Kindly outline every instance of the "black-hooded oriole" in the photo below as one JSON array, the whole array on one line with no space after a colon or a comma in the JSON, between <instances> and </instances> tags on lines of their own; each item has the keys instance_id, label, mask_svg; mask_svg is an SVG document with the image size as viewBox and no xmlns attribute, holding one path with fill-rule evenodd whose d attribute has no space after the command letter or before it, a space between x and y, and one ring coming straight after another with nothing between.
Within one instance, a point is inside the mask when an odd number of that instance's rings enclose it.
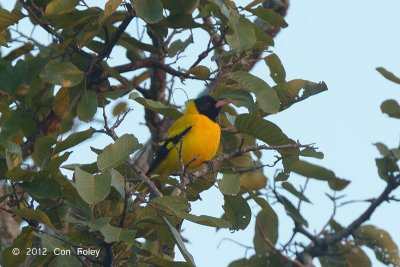
<instances>
[{"instance_id":1,"label":"black-hooded oriole","mask_svg":"<svg viewBox=\"0 0 400 267\"><path fill-rule=\"evenodd\" d=\"M229 104L230 101L223 99L216 101L210 96L202 96L189 103L185 111L184 115L174 122L169 129L169 133L168 138L164 141L156 152L155 157L148 170L147 174L177 174L181 170L178 151L181 149L182 160L185 166L189 163L188 169L192 170L201 165L206 161L211 160L215 155L220 142L220 128L216 121L222 106ZM182 140L182 147L180 143Z\"/></svg>"}]
</instances>

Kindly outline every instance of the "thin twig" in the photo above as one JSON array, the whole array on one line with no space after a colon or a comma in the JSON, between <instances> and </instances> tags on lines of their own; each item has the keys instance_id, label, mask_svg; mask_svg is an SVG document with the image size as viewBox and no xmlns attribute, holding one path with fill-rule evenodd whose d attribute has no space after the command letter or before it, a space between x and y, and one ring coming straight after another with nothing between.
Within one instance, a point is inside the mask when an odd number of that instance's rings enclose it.
<instances>
[{"instance_id":1,"label":"thin twig","mask_svg":"<svg viewBox=\"0 0 400 267\"><path fill-rule=\"evenodd\" d=\"M228 30L228 27L226 27L221 31L221 35L219 38L214 44L212 47L210 44L213 43L214 37L216 36L214 32L211 37L206 50L200 54L199 55L197 60L191 65L189 69L190 69L198 65L203 59L207 57L209 53L219 47L223 46L223 42L225 35Z\"/></svg>"},{"instance_id":2,"label":"thin twig","mask_svg":"<svg viewBox=\"0 0 400 267\"><path fill-rule=\"evenodd\" d=\"M121 36L125 31L132 19L136 16L136 12L135 11L129 3L125 6L127 7L128 11L124 19L118 27L114 34L111 37L105 44L105 45L98 55L96 59L97 64L98 63L103 60L103 59L109 55Z\"/></svg>"},{"instance_id":3,"label":"thin twig","mask_svg":"<svg viewBox=\"0 0 400 267\"><path fill-rule=\"evenodd\" d=\"M265 243L271 248L273 252L281 257L287 261L299 267L307 267L295 258L294 260L283 254L282 251L278 250L273 243L272 243L264 232L262 228L256 220L256 224L257 228L261 234L262 237Z\"/></svg>"},{"instance_id":4,"label":"thin twig","mask_svg":"<svg viewBox=\"0 0 400 267\"><path fill-rule=\"evenodd\" d=\"M130 193L127 187L128 183L127 181L126 168L126 164L124 167L124 204L123 209L120 220L119 225L119 227L123 227L127 212L128 208L128 204L130 196Z\"/></svg>"}]
</instances>

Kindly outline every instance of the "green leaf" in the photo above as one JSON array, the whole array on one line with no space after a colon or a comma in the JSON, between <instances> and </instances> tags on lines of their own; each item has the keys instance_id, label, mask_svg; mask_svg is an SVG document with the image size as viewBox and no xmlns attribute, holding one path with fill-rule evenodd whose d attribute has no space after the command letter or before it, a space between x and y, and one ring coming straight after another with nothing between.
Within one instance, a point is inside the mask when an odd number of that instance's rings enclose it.
<instances>
[{"instance_id":1,"label":"green leaf","mask_svg":"<svg viewBox=\"0 0 400 267\"><path fill-rule=\"evenodd\" d=\"M256 36L258 41L265 45L272 46L274 46L274 41L272 37L259 26L255 24L252 24L253 29L254 27L255 34Z\"/></svg>"},{"instance_id":2,"label":"green leaf","mask_svg":"<svg viewBox=\"0 0 400 267\"><path fill-rule=\"evenodd\" d=\"M179 217L201 225L202 225L219 228L231 228L232 224L225 220L220 218L217 218L205 215L201 215L199 216L191 214L185 212L181 212Z\"/></svg>"},{"instance_id":3,"label":"green leaf","mask_svg":"<svg viewBox=\"0 0 400 267\"><path fill-rule=\"evenodd\" d=\"M271 122L255 116L247 114L240 114L235 121L235 125L238 131L246 133L260 140L265 142L271 146L277 146L282 145L295 144L295 142L286 136L278 126ZM289 154L293 151L298 151L298 149L280 149L278 153L285 154Z\"/></svg>"},{"instance_id":4,"label":"green leaf","mask_svg":"<svg viewBox=\"0 0 400 267\"><path fill-rule=\"evenodd\" d=\"M124 178L118 171L117 171L113 169L110 169L111 179L111 186L112 186L119 192L122 197L125 197L125 188L124 183L125 185Z\"/></svg>"},{"instance_id":5,"label":"green leaf","mask_svg":"<svg viewBox=\"0 0 400 267\"><path fill-rule=\"evenodd\" d=\"M108 195L110 191L111 181L111 175L109 174L93 175L84 171L79 168L75 168L75 176L76 188L79 194L84 201L89 204L94 205L100 202L105 199Z\"/></svg>"},{"instance_id":6,"label":"green leaf","mask_svg":"<svg viewBox=\"0 0 400 267\"><path fill-rule=\"evenodd\" d=\"M29 195L37 201L42 200L56 200L61 197L60 196L60 187L56 181L52 179L48 179L40 177L34 177L36 178L31 181L33 182L25 182L21 184L20 183L20 187L24 189Z\"/></svg>"},{"instance_id":7,"label":"green leaf","mask_svg":"<svg viewBox=\"0 0 400 267\"><path fill-rule=\"evenodd\" d=\"M67 137L64 141L58 142L55 147L54 152L56 154L62 151L66 150L79 144L93 136L93 130L91 129L87 129L89 130L73 133Z\"/></svg>"},{"instance_id":8,"label":"green leaf","mask_svg":"<svg viewBox=\"0 0 400 267\"><path fill-rule=\"evenodd\" d=\"M238 174L224 174L222 179L218 180L217 181L220 192L225 195L235 195L239 192L240 186L240 178Z\"/></svg>"},{"instance_id":9,"label":"green leaf","mask_svg":"<svg viewBox=\"0 0 400 267\"><path fill-rule=\"evenodd\" d=\"M290 176L290 172L288 171L282 171L278 173L274 178L274 179L276 182L281 181L286 181L289 177Z\"/></svg>"},{"instance_id":10,"label":"green leaf","mask_svg":"<svg viewBox=\"0 0 400 267\"><path fill-rule=\"evenodd\" d=\"M166 217L163 217L163 219L167 225L171 232L173 236L180 251L187 262L188 263L193 266L196 266L193 257L186 248L181 238L179 233L174 226L170 223Z\"/></svg>"},{"instance_id":11,"label":"green leaf","mask_svg":"<svg viewBox=\"0 0 400 267\"><path fill-rule=\"evenodd\" d=\"M225 216L232 225L231 230L242 230L246 228L250 222L251 218L251 211L249 206L247 202L243 197L239 195L235 196L230 196L224 195L224 203L223 208L225 212Z\"/></svg>"},{"instance_id":12,"label":"green leaf","mask_svg":"<svg viewBox=\"0 0 400 267\"><path fill-rule=\"evenodd\" d=\"M46 6L45 15L46 16L54 16L59 15L64 12L74 8L80 2L77 0L53 0Z\"/></svg>"},{"instance_id":13,"label":"green leaf","mask_svg":"<svg viewBox=\"0 0 400 267\"><path fill-rule=\"evenodd\" d=\"M75 255L59 255L55 257L54 258L51 262L50 261L49 267L81 267L82 265L82 264Z\"/></svg>"},{"instance_id":14,"label":"green leaf","mask_svg":"<svg viewBox=\"0 0 400 267\"><path fill-rule=\"evenodd\" d=\"M134 38L128 34L127 33L123 33L117 44L121 45L127 48L127 50L133 50L138 49L150 52L157 55L161 55L160 51L152 45L144 43Z\"/></svg>"},{"instance_id":15,"label":"green leaf","mask_svg":"<svg viewBox=\"0 0 400 267\"><path fill-rule=\"evenodd\" d=\"M29 52L34 49L34 47L31 43L27 43L13 50L4 57L4 59L10 62L14 61L14 60L20 56L25 54Z\"/></svg>"},{"instance_id":16,"label":"green leaf","mask_svg":"<svg viewBox=\"0 0 400 267\"><path fill-rule=\"evenodd\" d=\"M127 111L127 103L124 101L120 101L122 102L118 102L113 108L112 112L113 116L117 116L123 114Z\"/></svg>"},{"instance_id":17,"label":"green leaf","mask_svg":"<svg viewBox=\"0 0 400 267\"><path fill-rule=\"evenodd\" d=\"M394 172L399 171L399 168L396 162L396 161L397 160L392 157L385 157L381 158L377 158L376 161L375 159L378 170L379 177L386 181L388 181L389 177L389 175L393 173Z\"/></svg>"},{"instance_id":18,"label":"green leaf","mask_svg":"<svg viewBox=\"0 0 400 267\"><path fill-rule=\"evenodd\" d=\"M163 210L168 210L176 215L180 213L182 211L186 211L189 207L189 205L187 199L183 197L179 196L162 196L164 197L159 197L152 200L152 203L156 204L156 206L161 208Z\"/></svg>"},{"instance_id":19,"label":"green leaf","mask_svg":"<svg viewBox=\"0 0 400 267\"><path fill-rule=\"evenodd\" d=\"M1 143L4 145L6 154L6 161L8 170L11 170L18 166L22 163L22 151L21 147L17 144L11 141L7 140L6 140Z\"/></svg>"},{"instance_id":20,"label":"green leaf","mask_svg":"<svg viewBox=\"0 0 400 267\"><path fill-rule=\"evenodd\" d=\"M113 14L119 6L121 4L122 0L109 0L105 5L104 9L104 13L102 19L104 22L104 18L105 19Z\"/></svg>"},{"instance_id":21,"label":"green leaf","mask_svg":"<svg viewBox=\"0 0 400 267\"><path fill-rule=\"evenodd\" d=\"M280 195L280 197L279 195L280 201L284 206L289 216L291 217L297 222L308 227L308 223L304 218L293 204L285 197Z\"/></svg>"},{"instance_id":22,"label":"green leaf","mask_svg":"<svg viewBox=\"0 0 400 267\"><path fill-rule=\"evenodd\" d=\"M59 29L74 27L84 28L84 31L91 28L93 29L93 24L97 24L99 18L101 17L103 10L99 8L95 7L84 9L78 10L70 6L75 5L75 0L71 1L67 0L65 2L66 6L62 7L63 6L57 6L59 7L53 6L56 8L66 8L66 10L62 11L58 14L48 14L47 16L51 21L52 25ZM60 48L64 49L69 43L67 39L65 42L60 44ZM89 23L90 25L86 29L85 25ZM69 7L66 5L70 5Z\"/></svg>"},{"instance_id":23,"label":"green leaf","mask_svg":"<svg viewBox=\"0 0 400 267\"><path fill-rule=\"evenodd\" d=\"M276 244L278 237L278 218L274 211L273 212L272 208L268 210L267 209L263 209L258 213L256 217L255 232L253 240L255 250L258 255L263 255L271 251L271 247L264 241L264 236L270 240L274 244Z\"/></svg>"},{"instance_id":24,"label":"green leaf","mask_svg":"<svg viewBox=\"0 0 400 267\"><path fill-rule=\"evenodd\" d=\"M357 229L356 232L361 241L370 248L374 250L377 260L378 260L387 265L392 264L395 266L400 266L399 250L397 246L394 242L389 233L384 230L379 229L372 225L365 225Z\"/></svg>"},{"instance_id":25,"label":"green leaf","mask_svg":"<svg viewBox=\"0 0 400 267\"><path fill-rule=\"evenodd\" d=\"M383 113L385 113L391 117L396 118L400 118L400 106L397 102L396 100L390 99L385 101L381 104L381 109Z\"/></svg>"},{"instance_id":26,"label":"green leaf","mask_svg":"<svg viewBox=\"0 0 400 267\"><path fill-rule=\"evenodd\" d=\"M14 67L9 62L2 60L0 60L0 88L10 95L14 95L20 88L24 81L27 72L27 68L26 63L24 60L19 60Z\"/></svg>"},{"instance_id":27,"label":"green leaf","mask_svg":"<svg viewBox=\"0 0 400 267\"><path fill-rule=\"evenodd\" d=\"M63 87L73 87L81 83L84 77L85 73L80 70L71 62L61 62L58 60L52 60L46 64L44 68L40 73L40 77L44 81L53 84L59 85Z\"/></svg>"},{"instance_id":28,"label":"green leaf","mask_svg":"<svg viewBox=\"0 0 400 267\"><path fill-rule=\"evenodd\" d=\"M276 217L278 217L277 216L272 208L268 202L263 198L259 197L251 190L247 190L247 193L248 191L250 197L264 210L271 215L268 216Z\"/></svg>"},{"instance_id":29,"label":"green leaf","mask_svg":"<svg viewBox=\"0 0 400 267\"><path fill-rule=\"evenodd\" d=\"M198 216L191 214L187 213L189 206L186 198L182 197L166 196L156 198L152 200L152 205L154 205L159 209L169 214L172 214L180 218L188 220L193 222L199 224L207 226L222 228L227 228L231 227L231 224L225 220L205 215Z\"/></svg>"},{"instance_id":30,"label":"green leaf","mask_svg":"<svg viewBox=\"0 0 400 267\"><path fill-rule=\"evenodd\" d=\"M176 54L183 52L187 47L189 44L193 43L193 36L191 35L183 42L179 39L175 41L172 43L171 44L168 49L168 57L172 57L171 58L176 56Z\"/></svg>"},{"instance_id":31,"label":"green leaf","mask_svg":"<svg viewBox=\"0 0 400 267\"><path fill-rule=\"evenodd\" d=\"M247 9L252 8L252 7L257 5L263 2L265 0L255 0L253 1L247 5L246 4L245 9Z\"/></svg>"},{"instance_id":32,"label":"green leaf","mask_svg":"<svg viewBox=\"0 0 400 267\"><path fill-rule=\"evenodd\" d=\"M69 246L60 240L49 235L44 233L38 232L33 232L33 234L37 237L41 239L42 244L43 248L47 249L49 253L50 252L53 252L54 249L68 249L69 247Z\"/></svg>"},{"instance_id":33,"label":"green leaf","mask_svg":"<svg viewBox=\"0 0 400 267\"><path fill-rule=\"evenodd\" d=\"M4 31L6 29L10 26L16 23L21 19L25 17L26 16L19 11L15 9L10 12L8 10L1 8L0 9L0 32Z\"/></svg>"},{"instance_id":34,"label":"green leaf","mask_svg":"<svg viewBox=\"0 0 400 267\"><path fill-rule=\"evenodd\" d=\"M239 19L231 19L231 15L228 24L230 28L228 32L225 37L229 45L232 50L246 50L252 48L256 42L256 34L251 22L241 16Z\"/></svg>"},{"instance_id":35,"label":"green leaf","mask_svg":"<svg viewBox=\"0 0 400 267\"><path fill-rule=\"evenodd\" d=\"M12 169L7 171L6 171L4 176L8 179L15 182L18 181L31 181L33 177L32 173L22 169L21 167L17 166Z\"/></svg>"},{"instance_id":36,"label":"green leaf","mask_svg":"<svg viewBox=\"0 0 400 267\"><path fill-rule=\"evenodd\" d=\"M220 97L221 98L225 98L231 100L233 104L237 107L246 107L250 113L251 112L254 111L254 102L252 96L247 91L239 89L235 89L233 90L229 90L223 93Z\"/></svg>"},{"instance_id":37,"label":"green leaf","mask_svg":"<svg viewBox=\"0 0 400 267\"><path fill-rule=\"evenodd\" d=\"M165 18L161 24L164 30L168 28L173 29L179 29L183 28L186 29L190 29L197 28L202 26L203 25L196 22L195 22L191 14L172 14ZM155 25L153 25L153 29Z\"/></svg>"},{"instance_id":38,"label":"green leaf","mask_svg":"<svg viewBox=\"0 0 400 267\"><path fill-rule=\"evenodd\" d=\"M347 252L343 254L346 259L346 262L347 266L345 267L356 267L360 266L365 267L369 267L373 266L369 258L365 252L360 248L356 246L354 246L350 248L346 247L343 249Z\"/></svg>"},{"instance_id":39,"label":"green leaf","mask_svg":"<svg viewBox=\"0 0 400 267\"><path fill-rule=\"evenodd\" d=\"M7 41L4 37L0 35L0 46L5 46L3 47L9 48L9 47L7 43Z\"/></svg>"},{"instance_id":40,"label":"green leaf","mask_svg":"<svg viewBox=\"0 0 400 267\"><path fill-rule=\"evenodd\" d=\"M382 67L379 67L375 69L380 73L387 79L393 82L400 84L400 78L397 77L392 73L388 71Z\"/></svg>"},{"instance_id":41,"label":"green leaf","mask_svg":"<svg viewBox=\"0 0 400 267\"><path fill-rule=\"evenodd\" d=\"M94 115L97 111L97 104L98 106L97 100L97 96L95 92L86 90L83 94L77 106L77 113L78 117L81 121L88 122L92 120Z\"/></svg>"},{"instance_id":42,"label":"green leaf","mask_svg":"<svg viewBox=\"0 0 400 267\"><path fill-rule=\"evenodd\" d=\"M245 259L239 260L231 263L228 267L262 267L260 266L267 267L277 267L290 266L290 264L286 259L279 255L274 253L268 253L264 255L260 255L256 254L252 256L251 256L249 260Z\"/></svg>"},{"instance_id":43,"label":"green leaf","mask_svg":"<svg viewBox=\"0 0 400 267\"><path fill-rule=\"evenodd\" d=\"M170 260L164 256L164 258L160 257L158 257L153 254L153 257L142 261L143 262L151 264L150 266L170 267L191 267L192 265L188 263L184 262L179 262L171 260Z\"/></svg>"},{"instance_id":44,"label":"green leaf","mask_svg":"<svg viewBox=\"0 0 400 267\"><path fill-rule=\"evenodd\" d=\"M391 149L391 151L395 159L398 160L400 159L400 148L394 148L396 149Z\"/></svg>"},{"instance_id":45,"label":"green leaf","mask_svg":"<svg viewBox=\"0 0 400 267\"><path fill-rule=\"evenodd\" d=\"M324 154L321 152L317 152L314 148L310 147L307 147L302 150L301 150L299 154L300 156L311 157L319 159L323 159L324 158Z\"/></svg>"},{"instance_id":46,"label":"green leaf","mask_svg":"<svg viewBox=\"0 0 400 267\"><path fill-rule=\"evenodd\" d=\"M160 0L130 0L133 5L136 12L136 15L140 18L141 18L148 23L153 24L159 22L163 19L163 8L162 4Z\"/></svg>"},{"instance_id":47,"label":"green leaf","mask_svg":"<svg viewBox=\"0 0 400 267\"><path fill-rule=\"evenodd\" d=\"M131 154L136 150L142 148L135 136L131 134L125 134L116 140L114 144L108 145L103 151L103 153L98 156L97 161L97 165L100 171L107 170L116 167L125 162L128 158L130 154Z\"/></svg>"},{"instance_id":48,"label":"green leaf","mask_svg":"<svg viewBox=\"0 0 400 267\"><path fill-rule=\"evenodd\" d=\"M49 136L43 136L37 140L34 147L34 151L32 155L32 157L36 164L40 167L41 167L49 161L51 157L54 153L52 147L56 142L56 138Z\"/></svg>"},{"instance_id":49,"label":"green leaf","mask_svg":"<svg viewBox=\"0 0 400 267\"><path fill-rule=\"evenodd\" d=\"M69 157L72 152L73 151L69 151L69 152L64 153L60 156L56 156L51 158L50 162L45 166L44 170L51 172L53 172L57 170L60 166L63 163L68 160Z\"/></svg>"},{"instance_id":50,"label":"green leaf","mask_svg":"<svg viewBox=\"0 0 400 267\"><path fill-rule=\"evenodd\" d=\"M272 54L264 58L264 60L269 68L270 70L270 75L276 84L278 84L282 82L285 82L286 77L286 73L284 68L279 58L276 54Z\"/></svg>"},{"instance_id":51,"label":"green leaf","mask_svg":"<svg viewBox=\"0 0 400 267\"><path fill-rule=\"evenodd\" d=\"M56 94L53 101L52 105L52 109L57 116L58 117L62 119L70 106L70 102L69 89L65 87L62 87Z\"/></svg>"},{"instance_id":52,"label":"green leaf","mask_svg":"<svg viewBox=\"0 0 400 267\"><path fill-rule=\"evenodd\" d=\"M109 243L123 241L127 243L128 245L132 245L135 239L135 236L137 231L113 226L109 224L110 218L111 217L105 217L98 219L89 224L91 228L92 231L100 231L104 237L105 242Z\"/></svg>"},{"instance_id":53,"label":"green leaf","mask_svg":"<svg viewBox=\"0 0 400 267\"><path fill-rule=\"evenodd\" d=\"M383 157L388 157L392 156L392 152L391 151L385 144L379 142L374 144L380 153Z\"/></svg>"},{"instance_id":54,"label":"green leaf","mask_svg":"<svg viewBox=\"0 0 400 267\"><path fill-rule=\"evenodd\" d=\"M27 249L32 247L35 239L35 237L32 232L35 231L35 227L27 226L23 227L21 233L13 240L13 244L3 250L2 255L2 263L4 267L8 267L19 266L24 263L24 261L27 255ZM14 248L18 248L21 252L15 256L12 252Z\"/></svg>"},{"instance_id":55,"label":"green leaf","mask_svg":"<svg viewBox=\"0 0 400 267\"><path fill-rule=\"evenodd\" d=\"M196 77L200 79L204 80L208 79L211 73L209 68L208 67L199 65L192 68L187 71L186 74L192 74Z\"/></svg>"},{"instance_id":56,"label":"green leaf","mask_svg":"<svg viewBox=\"0 0 400 267\"><path fill-rule=\"evenodd\" d=\"M110 75L112 77L119 81L121 84L125 85L126 89L133 89L134 87L134 85L129 80L124 77L117 71L113 68L109 66L107 62L103 61L100 64Z\"/></svg>"},{"instance_id":57,"label":"green leaf","mask_svg":"<svg viewBox=\"0 0 400 267\"><path fill-rule=\"evenodd\" d=\"M251 74L242 71L238 71L231 74L231 79L237 82L244 87L249 90L253 92L256 96L257 101L259 105L264 112L271 113L278 113L280 106L280 102L278 97L275 91L265 82L261 79Z\"/></svg>"},{"instance_id":58,"label":"green leaf","mask_svg":"<svg viewBox=\"0 0 400 267\"><path fill-rule=\"evenodd\" d=\"M37 220L49 227L51 228L55 228L54 227L47 215L43 211L39 210L35 210L27 208L24 208L20 209L16 209L14 212L14 214L20 217L24 218Z\"/></svg>"},{"instance_id":59,"label":"green leaf","mask_svg":"<svg viewBox=\"0 0 400 267\"><path fill-rule=\"evenodd\" d=\"M270 25L285 28L289 25L287 23L282 16L277 13L272 9L267 9L261 6L256 7L258 8L252 9L246 8L246 10L257 16L270 24Z\"/></svg>"},{"instance_id":60,"label":"green leaf","mask_svg":"<svg viewBox=\"0 0 400 267\"><path fill-rule=\"evenodd\" d=\"M306 80L297 79L287 82L283 82L273 87L273 88L278 96L281 103L281 111L289 107L295 103L302 101L313 95L315 95L327 90L327 85L323 82L317 84Z\"/></svg>"},{"instance_id":61,"label":"green leaf","mask_svg":"<svg viewBox=\"0 0 400 267\"><path fill-rule=\"evenodd\" d=\"M135 87L141 85L139 84L150 78L150 71L146 71L142 72L142 73L138 75L133 78L133 83Z\"/></svg>"},{"instance_id":62,"label":"green leaf","mask_svg":"<svg viewBox=\"0 0 400 267\"><path fill-rule=\"evenodd\" d=\"M168 117L175 120L182 116L182 113L180 112L176 109L172 107L167 106L160 102L140 97L137 93L134 92L129 95L129 98L134 100L142 105L147 108L153 111Z\"/></svg>"},{"instance_id":63,"label":"green leaf","mask_svg":"<svg viewBox=\"0 0 400 267\"><path fill-rule=\"evenodd\" d=\"M94 173L98 172L97 163L98 162L92 162L94 163L86 164L71 164L63 165L62 168L67 169L73 171L78 167L83 170L90 173Z\"/></svg>"},{"instance_id":64,"label":"green leaf","mask_svg":"<svg viewBox=\"0 0 400 267\"><path fill-rule=\"evenodd\" d=\"M344 189L350 182L350 181L336 177L333 171L327 169L320 166L309 163L301 160L297 160L290 167L292 171L303 176L320 180L327 181L331 189L339 191Z\"/></svg>"},{"instance_id":65,"label":"green leaf","mask_svg":"<svg viewBox=\"0 0 400 267\"><path fill-rule=\"evenodd\" d=\"M267 182L267 178L263 173L259 172L247 172L249 173L244 173L240 175L240 185L250 190L258 190L266 187Z\"/></svg>"},{"instance_id":66,"label":"green leaf","mask_svg":"<svg viewBox=\"0 0 400 267\"><path fill-rule=\"evenodd\" d=\"M283 182L282 185L283 188L297 197L301 200L306 202L311 203L307 197L301 192L296 189L291 183L287 182Z\"/></svg>"},{"instance_id":67,"label":"green leaf","mask_svg":"<svg viewBox=\"0 0 400 267\"><path fill-rule=\"evenodd\" d=\"M199 4L200 0L161 0L164 8L169 10L172 14L191 14L196 8Z\"/></svg>"}]
</instances>

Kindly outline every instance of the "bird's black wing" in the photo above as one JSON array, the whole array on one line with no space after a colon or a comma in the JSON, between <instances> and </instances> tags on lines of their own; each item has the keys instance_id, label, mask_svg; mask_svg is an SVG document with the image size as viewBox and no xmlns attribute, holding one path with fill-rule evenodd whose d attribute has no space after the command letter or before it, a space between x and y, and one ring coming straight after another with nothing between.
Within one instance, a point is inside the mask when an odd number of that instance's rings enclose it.
<instances>
[{"instance_id":1,"label":"bird's black wing","mask_svg":"<svg viewBox=\"0 0 400 267\"><path fill-rule=\"evenodd\" d=\"M178 144L181 139L185 135L190 131L192 127L190 126L183 131L179 134L165 140L155 153L155 157L150 166L149 170L147 171L147 175L149 174L165 159L169 152L172 148L168 148L169 144L174 144L174 145Z\"/></svg>"}]
</instances>

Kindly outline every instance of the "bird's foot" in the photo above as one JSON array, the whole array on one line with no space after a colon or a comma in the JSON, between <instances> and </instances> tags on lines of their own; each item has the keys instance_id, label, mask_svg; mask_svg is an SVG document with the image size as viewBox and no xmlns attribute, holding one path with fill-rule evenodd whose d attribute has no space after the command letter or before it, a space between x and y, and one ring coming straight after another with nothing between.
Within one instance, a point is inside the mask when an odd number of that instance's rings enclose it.
<instances>
[{"instance_id":1,"label":"bird's foot","mask_svg":"<svg viewBox=\"0 0 400 267\"><path fill-rule=\"evenodd\" d=\"M189 172L188 171L187 176L191 185L193 185L195 181L195 177L196 178L194 174L193 176L193 174Z\"/></svg>"},{"instance_id":2,"label":"bird's foot","mask_svg":"<svg viewBox=\"0 0 400 267\"><path fill-rule=\"evenodd\" d=\"M211 171L214 171L216 167L216 164L211 160L210 161L206 161L202 162L205 163Z\"/></svg>"}]
</instances>

